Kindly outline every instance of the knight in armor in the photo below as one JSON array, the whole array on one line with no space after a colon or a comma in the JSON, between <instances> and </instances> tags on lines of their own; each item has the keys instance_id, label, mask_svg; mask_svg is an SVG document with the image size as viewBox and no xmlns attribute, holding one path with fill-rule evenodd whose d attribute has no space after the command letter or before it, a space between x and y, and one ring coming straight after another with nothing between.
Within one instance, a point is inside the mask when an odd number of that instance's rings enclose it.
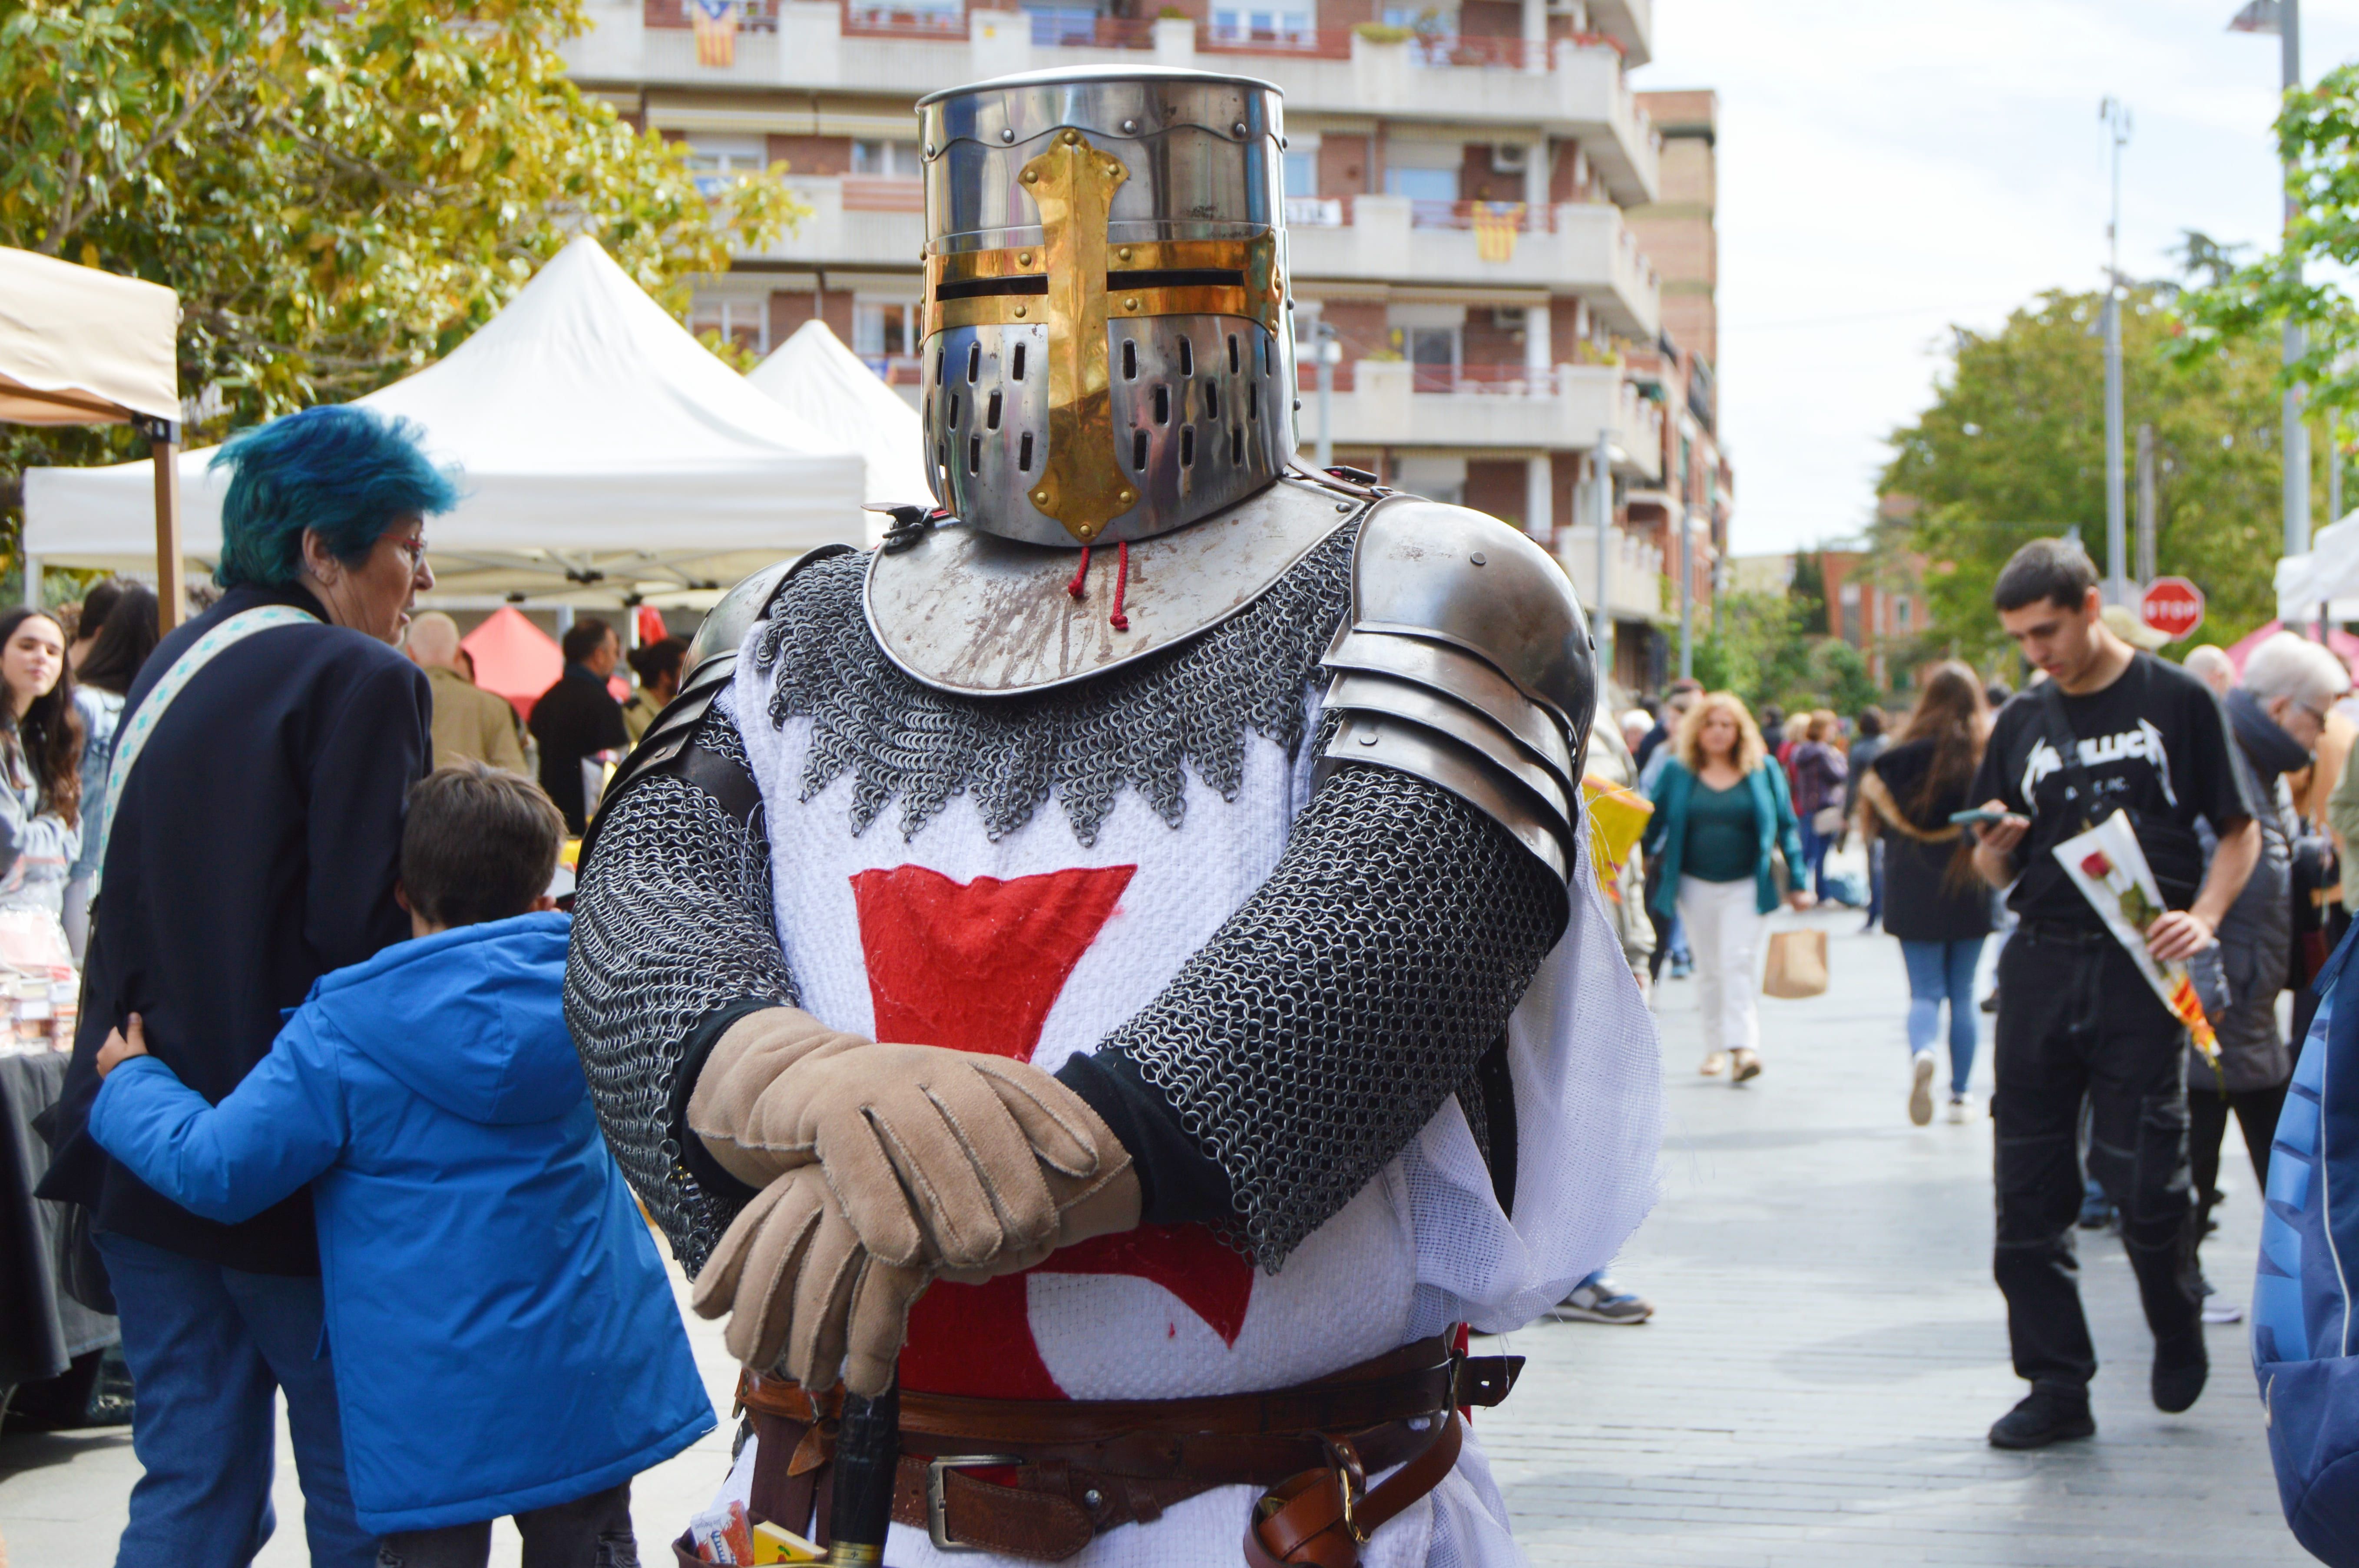
<instances>
[{"instance_id":1,"label":"knight in armor","mask_svg":"<svg viewBox=\"0 0 2359 1568\"><path fill-rule=\"evenodd\" d=\"M898 1382L901 1456L887 1560L898 1568L995 1560L1127 1565L1235 1562L1454 1565L1516 1563L1504 1507L1461 1408L1496 1403L1512 1378L1504 1361L1467 1357L1465 1334L1519 1327L1610 1259L1651 1201L1659 1116L1656 1038L1595 891L1579 783L1597 686L1583 615L1559 565L1522 533L1489 516L1296 468L1278 92L1245 78L1138 68L1036 73L935 94L919 103L926 185L923 425L938 507L903 509L881 549L814 551L739 585L699 633L687 683L611 787L582 858L566 1002L610 1142L747 1371L755 1512L822 1537L837 1400Z\"/></svg>"}]
</instances>

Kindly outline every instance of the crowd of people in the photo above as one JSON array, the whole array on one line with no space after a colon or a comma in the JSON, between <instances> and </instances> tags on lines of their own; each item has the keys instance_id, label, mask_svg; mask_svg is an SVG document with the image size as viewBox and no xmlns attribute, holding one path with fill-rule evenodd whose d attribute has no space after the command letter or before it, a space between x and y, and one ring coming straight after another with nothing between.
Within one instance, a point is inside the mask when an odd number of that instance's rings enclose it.
<instances>
[{"instance_id":1,"label":"crowd of people","mask_svg":"<svg viewBox=\"0 0 2359 1568\"><path fill-rule=\"evenodd\" d=\"M1994 1265L2027 1398L1991 1429L1992 1444L2024 1449L2094 1433L2086 1390L2096 1368L2074 1281L2073 1228L2115 1228L2133 1265L2156 1346L2149 1392L2166 1412L2191 1406L2209 1373L2202 1324L2238 1322L2243 1311L2203 1280L2199 1251L2219 1199L2221 1151L2232 1118L2265 1188L2275 1127L2316 999L2306 992L2359 905L2359 880L2340 871L2359 833L2359 778L2347 764L2359 727L2349 667L2322 643L2282 630L2241 651L2199 646L2178 666L2154 654L2163 639L2103 602L2094 568L2076 544L2045 539L2022 549L1995 584L1994 611L2029 672L2020 695L1953 660L1914 671L1915 700L1905 715L1751 712L1735 695L1675 682L1661 707L1623 716L1653 811L1642 846L1655 941L1648 978L1693 965L1706 1054L1701 1071L1745 1084L1761 1075L1761 1029L1754 1000L1763 921L1778 903L1864 903L1867 925L1897 939L1910 1000L1894 1030L1907 1049L1906 1110L1912 1123L1967 1120L1984 1017L1995 1015L1997 1233ZM2057 858L2056 848L2119 811L2134 830L2162 898L2134 956ZM2208 1056L2149 988L2148 968L2187 968L2218 1048ZM1827 867L1828 849L1855 833L1869 869L1863 900ZM1999 945L1994 984L1977 995L1992 940Z\"/></svg>"}]
</instances>

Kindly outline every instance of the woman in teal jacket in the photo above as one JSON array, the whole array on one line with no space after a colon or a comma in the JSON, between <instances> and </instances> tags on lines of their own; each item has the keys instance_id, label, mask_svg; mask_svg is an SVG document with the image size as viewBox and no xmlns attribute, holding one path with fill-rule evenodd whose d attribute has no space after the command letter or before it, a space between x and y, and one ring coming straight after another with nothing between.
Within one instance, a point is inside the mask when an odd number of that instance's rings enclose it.
<instances>
[{"instance_id":1,"label":"woman in teal jacket","mask_svg":"<svg viewBox=\"0 0 2359 1568\"><path fill-rule=\"evenodd\" d=\"M1768 760L1762 736L1742 701L1730 692L1709 693L1686 714L1671 741L1673 756L1656 781L1643 852L1663 870L1649 903L1667 919L1676 911L1685 924L1695 961L1707 1054L1701 1070L1706 1076L1730 1071L1732 1083L1745 1083L1761 1072L1756 971L1765 919L1780 902L1770 858L1783 855L1793 908L1807 909L1814 900L1800 888L1797 870L1803 864L1799 828L1782 769Z\"/></svg>"}]
</instances>

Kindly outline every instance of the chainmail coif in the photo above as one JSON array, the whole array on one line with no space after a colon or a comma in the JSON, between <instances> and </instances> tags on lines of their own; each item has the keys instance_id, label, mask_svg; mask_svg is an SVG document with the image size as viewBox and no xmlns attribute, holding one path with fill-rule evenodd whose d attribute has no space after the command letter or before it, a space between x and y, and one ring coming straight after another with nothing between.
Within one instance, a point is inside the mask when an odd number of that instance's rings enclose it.
<instances>
[{"instance_id":1,"label":"chainmail coif","mask_svg":"<svg viewBox=\"0 0 2359 1568\"><path fill-rule=\"evenodd\" d=\"M1227 800L1241 787L1246 730L1255 730L1294 756L1304 736L1307 689L1315 680L1319 659L1350 604L1349 568L1356 525L1347 524L1310 553L1241 615L1185 643L1091 680L1016 698L963 699L926 687L884 657L865 620L863 597L868 557L853 554L813 564L794 577L752 649L756 672L775 677L767 715L777 726L804 716L815 721L799 796L809 802L847 771L855 778L851 830L861 835L897 795L903 837L911 840L956 795L970 794L992 839L1021 828L1053 791L1080 844L1090 846L1123 787L1134 788L1169 827L1180 827L1185 808L1183 765Z\"/></svg>"},{"instance_id":2,"label":"chainmail coif","mask_svg":"<svg viewBox=\"0 0 2359 1568\"><path fill-rule=\"evenodd\" d=\"M671 1124L672 1091L684 1046L696 1025L720 1008L745 998L766 998L793 1006L800 999L775 932L769 848L758 811L750 826L740 825L704 789L658 773L641 780L612 804L577 892L564 996L566 1020L581 1054L601 1123L619 1164L691 1276L701 1268L736 1206L706 1192L682 1165ZM725 716L716 711L702 720L696 744L745 766L742 740Z\"/></svg>"},{"instance_id":3,"label":"chainmail coif","mask_svg":"<svg viewBox=\"0 0 2359 1568\"><path fill-rule=\"evenodd\" d=\"M1564 883L1494 821L1438 786L1406 773L1351 764L1329 778L1297 821L1273 873L1152 1002L1109 1035L1105 1046L1126 1052L1230 1178L1236 1219L1233 1231L1272 1273L1293 1249L1358 1194L1473 1075L1565 927L1569 911Z\"/></svg>"}]
</instances>

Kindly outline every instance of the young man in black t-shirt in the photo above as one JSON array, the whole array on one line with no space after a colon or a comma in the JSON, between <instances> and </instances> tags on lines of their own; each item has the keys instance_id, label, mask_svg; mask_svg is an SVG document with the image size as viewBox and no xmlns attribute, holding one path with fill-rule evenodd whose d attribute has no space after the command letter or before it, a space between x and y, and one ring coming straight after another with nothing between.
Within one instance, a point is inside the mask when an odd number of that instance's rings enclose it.
<instances>
[{"instance_id":1,"label":"young man in black t-shirt","mask_svg":"<svg viewBox=\"0 0 2359 1568\"><path fill-rule=\"evenodd\" d=\"M2215 697L2187 672L2129 647L2103 625L2095 570L2077 544L2041 539L2020 549L2001 573L1993 594L2003 625L2049 682L2010 700L1995 722L1973 792L2001 817L1981 828L1974 866L1994 887L2007 887L2021 925L2002 953L1995 1044L1997 1217L1995 1275L2007 1303L2014 1367L2034 1390L1990 1431L1994 1445L2024 1449L2093 1433L2086 1387L2097 1366L2076 1287L2072 1228L2083 1195L2076 1139L2084 1099L2091 1112L2087 1169L2121 1211L2124 1240L2157 1343L2150 1388L2157 1407L2174 1414L2195 1402L2208 1372L2195 1272L2184 1079L2185 1033L2057 860L2053 846L2120 810L2127 811L2169 906L2147 929L2147 948L2158 960L2182 959L2205 947L2256 863L2259 831L2231 760L2226 725ZM2207 869L2192 826L2201 816L2219 837Z\"/></svg>"}]
</instances>

